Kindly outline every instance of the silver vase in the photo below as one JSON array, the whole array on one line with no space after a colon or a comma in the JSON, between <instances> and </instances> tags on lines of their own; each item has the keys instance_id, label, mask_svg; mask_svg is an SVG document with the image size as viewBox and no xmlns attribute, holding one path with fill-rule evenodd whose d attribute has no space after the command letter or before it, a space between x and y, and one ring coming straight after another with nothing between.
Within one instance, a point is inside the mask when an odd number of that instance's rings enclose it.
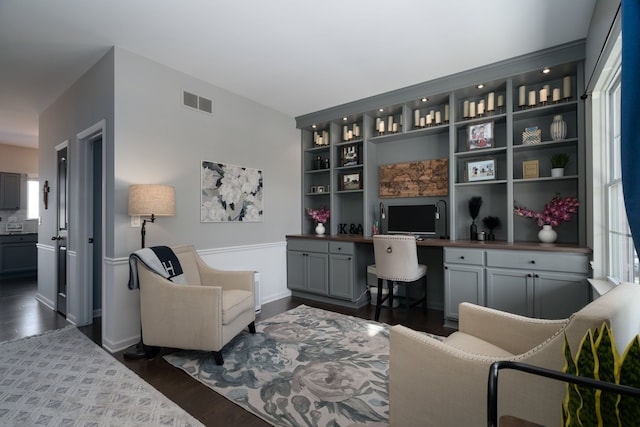
<instances>
[{"instance_id":1,"label":"silver vase","mask_svg":"<svg viewBox=\"0 0 640 427\"><path fill-rule=\"evenodd\" d=\"M567 130L567 126L566 122L562 119L562 115L555 115L550 127L550 134L553 141L557 141L562 140L566 138Z\"/></svg>"}]
</instances>

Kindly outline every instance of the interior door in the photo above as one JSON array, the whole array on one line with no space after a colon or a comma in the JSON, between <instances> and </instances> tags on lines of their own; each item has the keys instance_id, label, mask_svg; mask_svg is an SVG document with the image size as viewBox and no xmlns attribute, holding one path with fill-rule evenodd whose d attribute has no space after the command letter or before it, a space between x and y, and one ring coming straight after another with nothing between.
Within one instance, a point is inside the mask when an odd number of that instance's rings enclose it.
<instances>
[{"instance_id":1,"label":"interior door","mask_svg":"<svg viewBox=\"0 0 640 427\"><path fill-rule=\"evenodd\" d=\"M51 238L56 242L56 259L57 271L56 275L57 289L57 299L56 303L57 311L66 316L67 310L67 246L68 224L68 147L63 147L57 151L57 195L56 200L57 216L56 235Z\"/></svg>"}]
</instances>

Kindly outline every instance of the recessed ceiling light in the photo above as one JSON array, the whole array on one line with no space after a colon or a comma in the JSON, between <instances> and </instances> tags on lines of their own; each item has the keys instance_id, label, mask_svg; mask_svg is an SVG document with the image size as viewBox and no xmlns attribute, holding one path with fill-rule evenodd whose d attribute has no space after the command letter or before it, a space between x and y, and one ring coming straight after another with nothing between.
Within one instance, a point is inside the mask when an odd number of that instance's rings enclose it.
<instances>
[{"instance_id":1,"label":"recessed ceiling light","mask_svg":"<svg viewBox=\"0 0 640 427\"><path fill-rule=\"evenodd\" d=\"M422 103L423 102L427 102L429 99L426 97L422 97L424 98L421 98Z\"/></svg>"},{"instance_id":2,"label":"recessed ceiling light","mask_svg":"<svg viewBox=\"0 0 640 427\"><path fill-rule=\"evenodd\" d=\"M380 112L384 112L384 108L379 108L378 112L379 111Z\"/></svg>"},{"instance_id":3,"label":"recessed ceiling light","mask_svg":"<svg viewBox=\"0 0 640 427\"><path fill-rule=\"evenodd\" d=\"M314 123L312 126L313 129L316 129L317 127L316 123L315 125Z\"/></svg>"},{"instance_id":4,"label":"recessed ceiling light","mask_svg":"<svg viewBox=\"0 0 640 427\"><path fill-rule=\"evenodd\" d=\"M477 85L477 88L480 89L484 88L485 85L481 83Z\"/></svg>"},{"instance_id":5,"label":"recessed ceiling light","mask_svg":"<svg viewBox=\"0 0 640 427\"><path fill-rule=\"evenodd\" d=\"M547 74L550 73L551 70L549 69L551 68L545 67L542 71L543 74Z\"/></svg>"},{"instance_id":6,"label":"recessed ceiling light","mask_svg":"<svg viewBox=\"0 0 640 427\"><path fill-rule=\"evenodd\" d=\"M347 117L342 117L344 118L341 120L346 121L349 119Z\"/></svg>"}]
</instances>

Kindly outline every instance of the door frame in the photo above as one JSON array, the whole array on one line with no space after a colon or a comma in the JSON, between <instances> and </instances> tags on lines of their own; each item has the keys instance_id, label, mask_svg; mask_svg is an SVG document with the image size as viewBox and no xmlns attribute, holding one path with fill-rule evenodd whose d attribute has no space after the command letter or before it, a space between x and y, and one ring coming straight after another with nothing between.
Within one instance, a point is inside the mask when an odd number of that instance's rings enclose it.
<instances>
[{"instance_id":1,"label":"door frame","mask_svg":"<svg viewBox=\"0 0 640 427\"><path fill-rule=\"evenodd\" d=\"M77 228L74 234L73 248L77 258L75 276L76 289L78 293L74 299L77 300L76 325L87 325L93 323L93 251L89 238L93 237L93 146L91 142L100 136L102 140L101 149L102 173L101 187L102 209L100 213L102 227L101 246L102 260L101 289L103 306L105 299L105 275L104 260L106 236L105 237L106 181L105 177L106 169L106 120L102 120L75 135L76 136L77 146L77 175L78 179L74 181L75 192L78 196L78 209ZM102 322L103 335L105 322Z\"/></svg>"},{"instance_id":2,"label":"door frame","mask_svg":"<svg viewBox=\"0 0 640 427\"><path fill-rule=\"evenodd\" d=\"M67 222L65 232L65 245L66 247L64 260L65 264L65 305L63 313L60 311L59 302L59 295L60 285L59 281L60 257L59 251L60 243L58 239L54 244L55 292L54 302L55 310L59 312L69 319L69 311L70 277L71 273L69 256L70 225L70 205L71 201L70 194L71 180L70 173L70 158L71 150L69 140L65 140L54 147L55 155L55 172L56 176L55 183L56 188L54 209L56 209L55 218L54 234L53 240L60 235L60 231L59 227L60 223L59 196L59 164L58 153L65 148L67 152L66 168L65 191L66 204L65 213Z\"/></svg>"}]
</instances>

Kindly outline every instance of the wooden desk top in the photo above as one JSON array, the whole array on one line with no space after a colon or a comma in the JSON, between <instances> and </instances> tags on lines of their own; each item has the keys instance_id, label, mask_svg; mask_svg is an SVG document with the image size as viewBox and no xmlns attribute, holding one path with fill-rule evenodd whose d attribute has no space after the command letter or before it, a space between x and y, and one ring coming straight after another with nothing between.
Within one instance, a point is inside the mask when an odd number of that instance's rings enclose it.
<instances>
[{"instance_id":1,"label":"wooden desk top","mask_svg":"<svg viewBox=\"0 0 640 427\"><path fill-rule=\"evenodd\" d=\"M484 241L460 240L436 239L438 238L426 239L416 241L418 246L433 247L441 247L485 249L497 249L518 250L573 253L592 254L592 249L585 246L581 246L565 244L529 242ZM298 235L287 235L286 238L296 238L316 240L326 240L370 244L374 243L372 237L366 237L361 235L349 234L329 235L303 234Z\"/></svg>"}]
</instances>

